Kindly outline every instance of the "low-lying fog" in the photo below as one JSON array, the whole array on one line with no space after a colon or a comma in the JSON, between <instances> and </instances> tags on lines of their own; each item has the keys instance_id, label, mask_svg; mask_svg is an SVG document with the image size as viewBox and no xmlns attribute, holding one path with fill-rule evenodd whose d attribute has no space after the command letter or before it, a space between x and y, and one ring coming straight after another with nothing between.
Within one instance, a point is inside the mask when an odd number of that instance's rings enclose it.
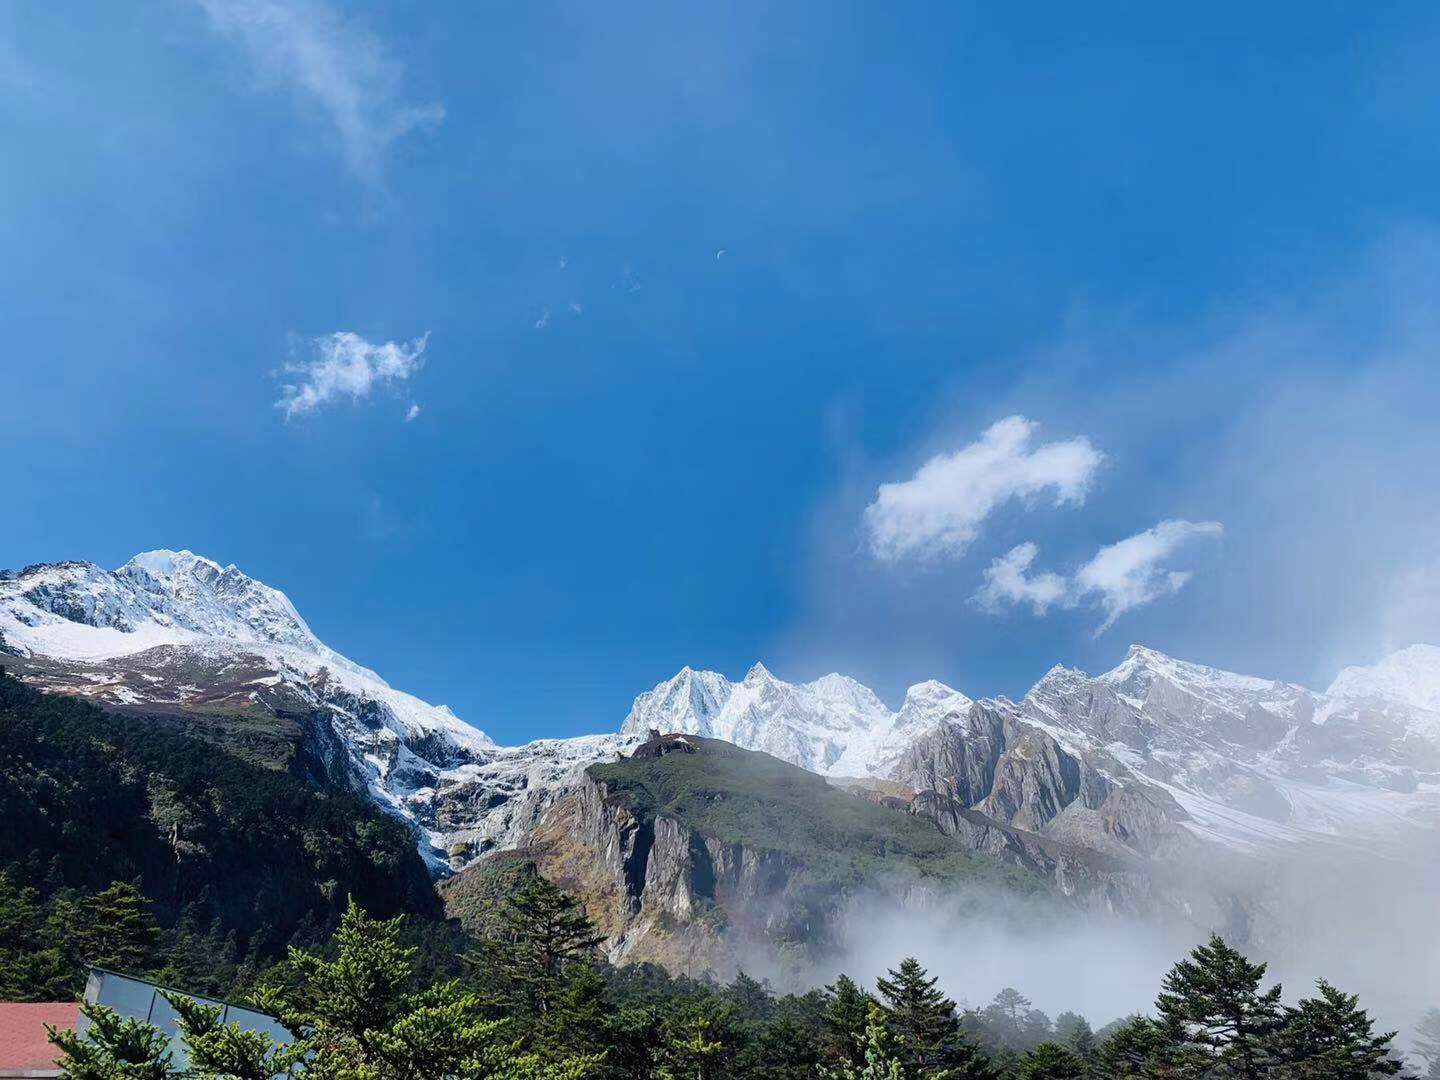
<instances>
[{"instance_id":1,"label":"low-lying fog","mask_svg":"<svg viewBox=\"0 0 1440 1080\"><path fill-rule=\"evenodd\" d=\"M845 915L847 944L842 956L806 971L767 972L780 983L825 983L842 970L867 986L908 954L917 957L961 1005L984 1006L1006 985L1018 989L1052 1017L1066 1009L1083 1014L1096 1028L1127 1013L1150 1012L1164 973L1212 929L1179 911L1148 918L1059 910L1050 902L1019 900L1009 895L966 893L917 908L875 896L854 900ZM1240 862L1220 893L1239 898L1216 929L1253 958L1268 961L1270 980L1283 982L1287 1002L1308 994L1321 976L1359 998L1385 1029L1400 1029L1402 1041L1425 1010L1440 1003L1440 837L1401 858L1386 858L1336 845L1299 848Z\"/></svg>"}]
</instances>

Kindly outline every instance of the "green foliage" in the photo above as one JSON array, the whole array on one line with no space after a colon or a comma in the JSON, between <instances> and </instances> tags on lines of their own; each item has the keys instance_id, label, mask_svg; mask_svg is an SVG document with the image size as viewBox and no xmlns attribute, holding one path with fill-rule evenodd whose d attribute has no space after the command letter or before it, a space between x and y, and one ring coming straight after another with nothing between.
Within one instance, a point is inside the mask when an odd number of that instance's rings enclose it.
<instances>
[{"instance_id":1,"label":"green foliage","mask_svg":"<svg viewBox=\"0 0 1440 1080\"><path fill-rule=\"evenodd\" d=\"M941 1072L949 1080L967 1080L989 1076L990 1070L984 1055L966 1039L961 1030L955 1004L938 989L938 977L931 977L915 958L910 957L877 981L877 989L883 1005L886 1028L895 1038L906 1076L926 1076Z\"/></svg>"},{"instance_id":2,"label":"green foliage","mask_svg":"<svg viewBox=\"0 0 1440 1080\"><path fill-rule=\"evenodd\" d=\"M275 1044L266 1034L242 1029L237 1025L221 1023L222 1008L177 994L165 993L166 998L178 1015L180 1032L189 1054L191 1075L197 1080L274 1080L303 1074L302 1050L298 1047L286 1047Z\"/></svg>"},{"instance_id":3,"label":"green foliage","mask_svg":"<svg viewBox=\"0 0 1440 1080\"><path fill-rule=\"evenodd\" d=\"M0 821L0 987L8 999L73 997L87 959L135 973L167 972L166 978L212 995L231 992L283 953L287 944L319 943L334 929L350 895L382 915L408 911L417 922L440 923L442 910L407 830L359 797L317 791L295 776L253 763L177 729L179 720L106 712L64 695L41 695L0 670ZM161 933L148 933L147 906Z\"/></svg>"},{"instance_id":4,"label":"green foliage","mask_svg":"<svg viewBox=\"0 0 1440 1080\"><path fill-rule=\"evenodd\" d=\"M1084 1061L1068 1047L1054 1042L1043 1042L1025 1053L1020 1060L1014 1074L1015 1080L1083 1080L1087 1071Z\"/></svg>"},{"instance_id":5,"label":"green foliage","mask_svg":"<svg viewBox=\"0 0 1440 1080\"><path fill-rule=\"evenodd\" d=\"M664 1045L656 1075L661 1080L714 1080L727 1075L725 1065L734 1052L736 1040L732 1006L716 998L699 1003L686 1005L666 1021Z\"/></svg>"},{"instance_id":6,"label":"green foliage","mask_svg":"<svg viewBox=\"0 0 1440 1080\"><path fill-rule=\"evenodd\" d=\"M257 1002L303 1036L296 1048L306 1059L305 1076L311 1080L520 1080L559 1080L593 1075L599 1063L595 1056L545 1053L524 1049L513 1035L509 1020L492 1018L480 996L454 980L420 989L415 986L413 963L415 949L402 944L400 919L372 920L352 901L333 942L333 959L292 950L285 984L270 986Z\"/></svg>"},{"instance_id":7,"label":"green foliage","mask_svg":"<svg viewBox=\"0 0 1440 1080\"><path fill-rule=\"evenodd\" d=\"M1344 993L1322 979L1317 982L1318 997L1304 999L1294 1009L1287 1009L1281 1039L1283 1058L1290 1063L1288 1075L1293 1080L1367 1080L1399 1073L1403 1064L1392 1056L1391 1046L1395 1032L1375 1035L1373 1020L1358 1005L1358 996Z\"/></svg>"},{"instance_id":8,"label":"green foliage","mask_svg":"<svg viewBox=\"0 0 1440 1080\"><path fill-rule=\"evenodd\" d=\"M509 985L508 1003L524 1007L543 1017L551 1012L561 992L565 975L572 966L588 958L602 939L577 900L538 874L507 899L501 910L495 954Z\"/></svg>"},{"instance_id":9,"label":"green foliage","mask_svg":"<svg viewBox=\"0 0 1440 1080\"><path fill-rule=\"evenodd\" d=\"M1220 1070L1220 1075L1243 1080L1260 1080L1276 1062L1275 1037L1282 1021L1279 984L1265 991L1259 987L1267 965L1253 963L1214 934L1206 945L1197 946L1189 957L1178 962L1166 976L1156 1004L1161 1019L1183 1031L1183 1051L1200 1066Z\"/></svg>"},{"instance_id":10,"label":"green foliage","mask_svg":"<svg viewBox=\"0 0 1440 1080\"><path fill-rule=\"evenodd\" d=\"M166 1038L152 1026L143 1021L122 1017L106 1007L86 1004L81 1012L89 1022L89 1029L83 1038L72 1031L48 1030L50 1040L63 1057L64 1076L69 1080L163 1080L178 1075L171 1067L172 1058Z\"/></svg>"},{"instance_id":11,"label":"green foliage","mask_svg":"<svg viewBox=\"0 0 1440 1080\"><path fill-rule=\"evenodd\" d=\"M85 920L75 931L76 943L81 955L88 964L123 971L141 971L149 968L152 955L159 941L159 931L151 911L151 904L134 883L116 881L89 899Z\"/></svg>"},{"instance_id":12,"label":"green foliage","mask_svg":"<svg viewBox=\"0 0 1440 1080\"><path fill-rule=\"evenodd\" d=\"M914 1074L906 1068L898 1042L886 1025L884 1013L876 1002L870 1000L867 1006L865 1027L858 1044L859 1061L845 1063L833 1069L823 1070L821 1075L831 1080L905 1080Z\"/></svg>"},{"instance_id":13,"label":"green foliage","mask_svg":"<svg viewBox=\"0 0 1440 1080\"><path fill-rule=\"evenodd\" d=\"M833 1065L862 1067L865 1063L866 1045L875 1000L848 976L842 973L833 984L826 987L827 1002L824 1020L823 1050L825 1059Z\"/></svg>"}]
</instances>

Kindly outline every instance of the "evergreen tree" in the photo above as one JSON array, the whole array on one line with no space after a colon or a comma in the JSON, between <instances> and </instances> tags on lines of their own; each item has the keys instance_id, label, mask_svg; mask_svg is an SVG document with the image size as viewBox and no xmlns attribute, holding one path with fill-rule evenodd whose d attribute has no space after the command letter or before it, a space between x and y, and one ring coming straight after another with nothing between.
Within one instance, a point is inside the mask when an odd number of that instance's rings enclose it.
<instances>
[{"instance_id":1,"label":"evergreen tree","mask_svg":"<svg viewBox=\"0 0 1440 1080\"><path fill-rule=\"evenodd\" d=\"M605 1075L628 1080L646 1080L657 1075L666 1040L666 1025L660 1009L656 1007L627 1007L615 1011L605 1023L603 1037L606 1050L604 1065Z\"/></svg>"},{"instance_id":2,"label":"evergreen tree","mask_svg":"<svg viewBox=\"0 0 1440 1080\"><path fill-rule=\"evenodd\" d=\"M745 1020L754 1021L767 1019L773 1010L774 998L768 986L764 983L755 979L739 969L729 988L727 996L734 1005L737 1016Z\"/></svg>"},{"instance_id":3,"label":"evergreen tree","mask_svg":"<svg viewBox=\"0 0 1440 1080\"><path fill-rule=\"evenodd\" d=\"M507 899L500 916L502 930L498 960L511 985L515 1003L542 1017L552 1009L566 966L589 957L604 935L598 934L579 901L543 877L535 875L517 892Z\"/></svg>"},{"instance_id":4,"label":"evergreen tree","mask_svg":"<svg viewBox=\"0 0 1440 1080\"><path fill-rule=\"evenodd\" d=\"M860 1062L847 1062L832 1069L822 1068L820 1075L828 1080L910 1080L916 1074L906 1069L898 1042L887 1027L885 1015L878 1004L872 999L867 1002L866 1026L860 1042L861 1058Z\"/></svg>"},{"instance_id":5,"label":"evergreen tree","mask_svg":"<svg viewBox=\"0 0 1440 1080\"><path fill-rule=\"evenodd\" d=\"M1052 1021L1042 1010L1030 1009L1022 1016L1019 1033L1019 1044L1022 1049L1028 1050L1051 1040L1054 1033Z\"/></svg>"},{"instance_id":6,"label":"evergreen tree","mask_svg":"<svg viewBox=\"0 0 1440 1080\"><path fill-rule=\"evenodd\" d=\"M115 881L106 889L90 898L84 905L83 920L77 936L78 951L85 963L132 974L146 972L159 939L159 930L152 914L150 902L134 883Z\"/></svg>"},{"instance_id":7,"label":"evergreen tree","mask_svg":"<svg viewBox=\"0 0 1440 1080\"><path fill-rule=\"evenodd\" d=\"M1212 935L1208 943L1195 948L1188 959L1180 960L1165 977L1156 1005L1161 1019L1178 1028L1187 1047L1210 1059L1220 1075L1238 1080L1258 1080L1269 1073L1277 1061L1276 1035L1281 1024L1280 985L1262 991L1260 987L1267 965L1250 963L1244 955L1228 946L1218 935Z\"/></svg>"},{"instance_id":8,"label":"evergreen tree","mask_svg":"<svg viewBox=\"0 0 1440 1080\"><path fill-rule=\"evenodd\" d=\"M292 949L287 980L267 990L256 1003L279 1016L290 1030L303 1035L296 1048L305 1056L307 1080L511 1080L560 1080L592 1075L599 1062L593 1057L561 1054L552 1059L524 1050L508 1034L507 1021L489 1019L480 997L449 981L415 993L412 987L412 959L416 949L400 945L401 920L373 921L352 901L333 940L333 960Z\"/></svg>"},{"instance_id":9,"label":"evergreen tree","mask_svg":"<svg viewBox=\"0 0 1440 1080\"><path fill-rule=\"evenodd\" d=\"M1081 1080L1086 1074L1085 1063L1072 1050L1057 1042L1042 1042L1022 1056L1014 1074L1015 1080Z\"/></svg>"},{"instance_id":10,"label":"evergreen tree","mask_svg":"<svg viewBox=\"0 0 1440 1080\"><path fill-rule=\"evenodd\" d=\"M103 1006L86 1004L80 1010L90 1024L84 1037L74 1032L47 1028L49 1041L58 1049L65 1080L167 1080L181 1075L172 1068L172 1058L166 1037L151 1025L141 1020L126 1018Z\"/></svg>"},{"instance_id":11,"label":"evergreen tree","mask_svg":"<svg viewBox=\"0 0 1440 1080\"><path fill-rule=\"evenodd\" d=\"M685 1006L666 1023L666 1038L657 1075L662 1080L716 1080L727 1075L726 1061L733 1047L732 1008L729 1004L705 1001Z\"/></svg>"},{"instance_id":12,"label":"evergreen tree","mask_svg":"<svg viewBox=\"0 0 1440 1080\"><path fill-rule=\"evenodd\" d=\"M1296 1008L1287 1010L1281 1037L1287 1080L1362 1080L1398 1074L1403 1064L1391 1054L1395 1032L1375 1035L1373 1021L1364 1009L1359 1008L1357 995L1347 995L1322 979L1317 984L1319 997L1303 999Z\"/></svg>"},{"instance_id":13,"label":"evergreen tree","mask_svg":"<svg viewBox=\"0 0 1440 1080\"><path fill-rule=\"evenodd\" d=\"M780 1013L764 1024L748 1040L736 1058L735 1073L736 1077L753 1077L768 1080L813 1080L821 1064L819 1045L814 1032L793 1015Z\"/></svg>"},{"instance_id":14,"label":"evergreen tree","mask_svg":"<svg viewBox=\"0 0 1440 1080\"><path fill-rule=\"evenodd\" d=\"M611 1011L605 980L590 962L578 962L568 966L562 973L559 989L554 997L552 1008L544 1019L543 1034L548 1045L578 1054L599 1054L605 1051L603 1040L606 1018Z\"/></svg>"},{"instance_id":15,"label":"evergreen tree","mask_svg":"<svg viewBox=\"0 0 1440 1080\"><path fill-rule=\"evenodd\" d=\"M191 1061L188 1075L196 1080L279 1080L297 1075L297 1070L303 1072L302 1046L279 1046L267 1035L221 1022L222 1009L182 995L165 994L166 999L178 1014L180 1033Z\"/></svg>"},{"instance_id":16,"label":"evergreen tree","mask_svg":"<svg viewBox=\"0 0 1440 1080\"><path fill-rule=\"evenodd\" d=\"M883 1003L887 1029L897 1038L904 1066L919 1073L947 1070L946 1076L958 1079L988 1075L988 1066L983 1055L965 1039L961 1032L955 1004L937 988L938 977L931 977L915 958L909 957L876 982Z\"/></svg>"},{"instance_id":17,"label":"evergreen tree","mask_svg":"<svg viewBox=\"0 0 1440 1080\"><path fill-rule=\"evenodd\" d=\"M1172 1021L1158 1021L1144 1016L1134 1016L1108 1026L1095 1052L1091 1073L1104 1080L1164 1080L1197 1075L1209 1061L1208 1052L1201 1057L1183 1044L1185 1032L1182 1026ZM1196 1067L1187 1070L1192 1062Z\"/></svg>"},{"instance_id":18,"label":"evergreen tree","mask_svg":"<svg viewBox=\"0 0 1440 1080\"><path fill-rule=\"evenodd\" d=\"M865 1043L873 998L848 976L842 973L825 989L826 1005L822 1038L824 1057L833 1065L846 1064L862 1067L865 1061Z\"/></svg>"},{"instance_id":19,"label":"evergreen tree","mask_svg":"<svg viewBox=\"0 0 1440 1080\"><path fill-rule=\"evenodd\" d=\"M1088 1061L1093 1057L1097 1044L1093 1030L1085 1017L1070 1011L1066 1011L1059 1014L1055 1020L1054 1027L1056 1038L1065 1044L1083 1060Z\"/></svg>"}]
</instances>

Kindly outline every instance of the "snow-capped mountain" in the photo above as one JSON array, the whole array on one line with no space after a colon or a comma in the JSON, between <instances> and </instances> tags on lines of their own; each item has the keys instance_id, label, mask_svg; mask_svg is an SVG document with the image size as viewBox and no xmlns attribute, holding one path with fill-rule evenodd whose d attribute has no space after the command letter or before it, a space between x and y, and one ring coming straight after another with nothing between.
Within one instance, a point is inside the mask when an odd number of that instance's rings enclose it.
<instances>
[{"instance_id":1,"label":"snow-capped mountain","mask_svg":"<svg viewBox=\"0 0 1440 1080\"><path fill-rule=\"evenodd\" d=\"M436 869L492 846L509 846L519 840L569 773L611 753L627 741L617 736L567 741L545 740L518 748L502 748L443 706L435 706L389 686L380 676L327 647L317 638L284 594L242 573L187 551L160 550L138 555L113 572L87 562L44 564L0 573L0 660L45 689L84 696L108 705L222 714L250 712L300 718L307 757L319 762L325 781L362 791L419 830L421 852Z\"/></svg>"},{"instance_id":2,"label":"snow-capped mountain","mask_svg":"<svg viewBox=\"0 0 1440 1080\"><path fill-rule=\"evenodd\" d=\"M763 664L756 663L741 681L732 683L719 673L684 668L672 678L637 697L621 728L622 734L639 737L651 729L720 739L770 754L815 772L836 777L873 775L917 735L971 706L969 697L934 680L911 688L900 710L891 712L869 688L846 676L832 673L810 683L792 684L776 678Z\"/></svg>"},{"instance_id":3,"label":"snow-capped mountain","mask_svg":"<svg viewBox=\"0 0 1440 1080\"><path fill-rule=\"evenodd\" d=\"M1440 650L1418 646L1365 671L1376 675L1345 674L1326 695L1286 682L1241 675L1182 661L1137 644L1114 670L1095 676L1060 666L1050 669L1018 703L1000 697L975 701L937 681L912 686L899 710L891 712L866 688L838 674L807 684L787 684L758 664L740 683L688 668L638 697L621 730L636 736L651 728L726 739L833 777L866 777L944 793L1008 826L1067 838L1101 850L1145 854L1181 842L1181 834L1243 850L1307 840L1351 837L1367 844L1383 831L1440 825L1440 741L1431 736L1435 717L1422 707L1430 676L1440 677Z\"/></svg>"},{"instance_id":4,"label":"snow-capped mountain","mask_svg":"<svg viewBox=\"0 0 1440 1080\"><path fill-rule=\"evenodd\" d=\"M219 717L258 714L294 723L315 778L361 791L416 828L420 849L437 871L458 867L489 850L519 845L588 765L634 746L652 729L724 739L834 778L858 778L911 794L945 828L976 829L976 820L1114 856L1150 858L1209 842L1244 851L1314 839L1371 843L1399 829L1438 827L1440 799L1440 648L1416 645L1366 668L1346 668L1323 695L1293 684L1218 671L1135 645L1115 669L1097 676L1057 665L1019 701L972 698L935 680L913 685L895 710L854 679L835 673L808 683L787 683L758 663L739 681L688 667L638 697L616 733L501 747L449 711L404 693L321 642L282 592L191 552L155 551L137 556L115 571L75 561L0 572L0 661L43 689L88 697L106 705ZM975 843L1001 843L993 829Z\"/></svg>"}]
</instances>

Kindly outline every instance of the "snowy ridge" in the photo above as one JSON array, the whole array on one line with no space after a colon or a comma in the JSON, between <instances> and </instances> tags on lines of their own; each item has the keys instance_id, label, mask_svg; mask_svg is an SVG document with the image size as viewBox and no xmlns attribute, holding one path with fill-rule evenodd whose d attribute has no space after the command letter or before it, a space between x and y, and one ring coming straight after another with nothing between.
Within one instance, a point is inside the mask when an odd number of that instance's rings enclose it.
<instances>
[{"instance_id":1,"label":"snowy ridge","mask_svg":"<svg viewBox=\"0 0 1440 1080\"><path fill-rule=\"evenodd\" d=\"M462 746L478 750L495 746L484 733L462 722L445 706L436 707L390 687L381 677L322 644L283 593L250 578L233 565L225 567L188 551L160 550L140 554L112 573L90 563L76 562L40 565L0 575L0 649L25 657L38 656L61 660L92 661L131 657L166 646L207 653L247 653L269 660L283 676L306 682L330 680L351 694L384 704L399 735L412 738L442 731Z\"/></svg>"},{"instance_id":2,"label":"snowy ridge","mask_svg":"<svg viewBox=\"0 0 1440 1080\"><path fill-rule=\"evenodd\" d=\"M836 777L876 775L888 759L899 753L917 736L970 707L972 699L934 680L911 688L900 710L891 712L870 689L846 676L833 673L808 683L793 684L777 678L762 664L756 663L740 682L731 682L719 673L684 668L670 679L637 697L620 730L625 735L642 736L650 729L721 739L751 749L763 751L815 772Z\"/></svg>"}]
</instances>

